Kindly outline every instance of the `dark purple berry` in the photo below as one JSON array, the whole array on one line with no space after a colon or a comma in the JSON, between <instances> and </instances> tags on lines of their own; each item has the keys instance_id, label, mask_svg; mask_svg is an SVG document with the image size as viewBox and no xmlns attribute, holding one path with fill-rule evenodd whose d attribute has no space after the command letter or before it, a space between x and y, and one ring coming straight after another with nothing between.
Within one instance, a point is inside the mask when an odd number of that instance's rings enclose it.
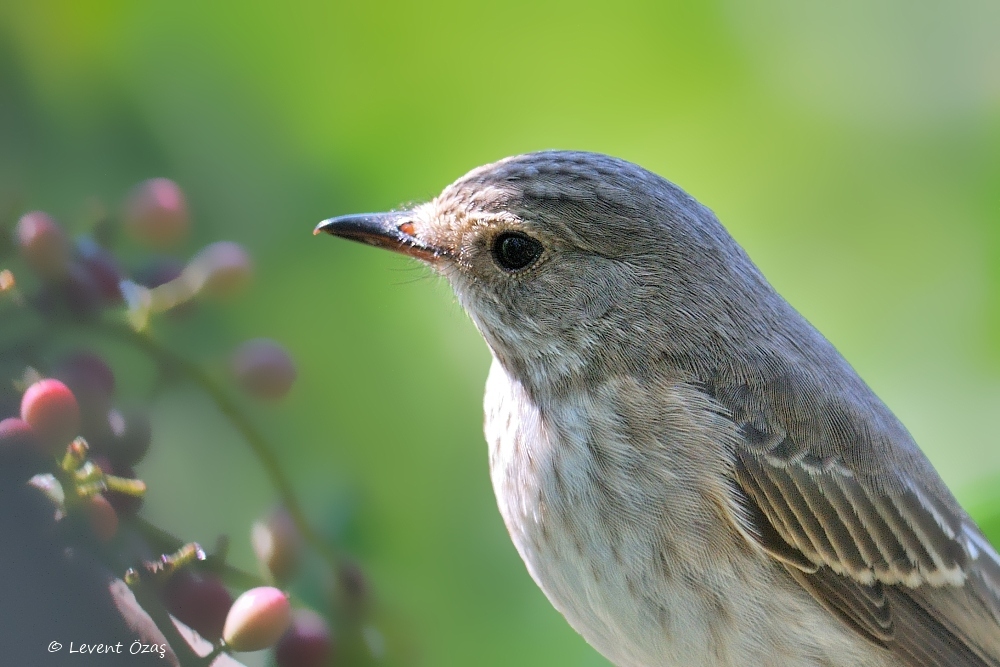
<instances>
[{"instance_id":1,"label":"dark purple berry","mask_svg":"<svg viewBox=\"0 0 1000 667\"><path fill-rule=\"evenodd\" d=\"M310 609L297 609L292 612L291 624L276 646L275 661L278 667L322 667L328 664L334 649L334 640L329 625L321 615Z\"/></svg>"},{"instance_id":2,"label":"dark purple berry","mask_svg":"<svg viewBox=\"0 0 1000 667\"><path fill-rule=\"evenodd\" d=\"M231 362L232 372L238 384L250 394L256 397L269 400L276 400L284 397L292 387L297 375L295 364L286 349L275 341L263 337L244 342L234 351Z\"/></svg>"},{"instance_id":3,"label":"dark purple berry","mask_svg":"<svg viewBox=\"0 0 1000 667\"><path fill-rule=\"evenodd\" d=\"M163 592L165 605L171 613L206 639L215 643L222 637L227 615L233 604L233 598L217 576L209 574L201 574L185 569L174 573L167 582Z\"/></svg>"}]
</instances>

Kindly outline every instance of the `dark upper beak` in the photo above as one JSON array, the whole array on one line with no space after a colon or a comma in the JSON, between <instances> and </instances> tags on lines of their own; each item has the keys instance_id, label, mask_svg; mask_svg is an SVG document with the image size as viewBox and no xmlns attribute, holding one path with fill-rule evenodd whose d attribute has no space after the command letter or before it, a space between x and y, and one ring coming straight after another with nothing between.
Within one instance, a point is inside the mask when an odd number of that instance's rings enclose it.
<instances>
[{"instance_id":1,"label":"dark upper beak","mask_svg":"<svg viewBox=\"0 0 1000 667\"><path fill-rule=\"evenodd\" d=\"M431 246L412 236L413 228L412 220L408 212L392 212L348 215L331 218L320 223L314 230L314 235L322 232L374 246L384 248L426 261L432 262L446 254L442 249Z\"/></svg>"}]
</instances>

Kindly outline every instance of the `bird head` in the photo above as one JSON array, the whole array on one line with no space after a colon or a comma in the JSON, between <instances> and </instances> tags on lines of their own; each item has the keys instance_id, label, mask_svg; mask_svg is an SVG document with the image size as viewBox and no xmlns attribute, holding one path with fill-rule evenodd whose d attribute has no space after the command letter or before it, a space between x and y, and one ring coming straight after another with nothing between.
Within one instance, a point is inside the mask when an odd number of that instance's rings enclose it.
<instances>
[{"instance_id":1,"label":"bird head","mask_svg":"<svg viewBox=\"0 0 1000 667\"><path fill-rule=\"evenodd\" d=\"M529 387L566 383L588 373L640 372L652 354L698 355L723 338L738 336L752 306L769 287L740 248L707 209L673 184L629 162L593 153L549 151L512 157L475 169L453 183L432 201L399 212L342 216L322 222L316 230L400 252L423 261L445 276L499 361Z\"/></svg>"}]
</instances>

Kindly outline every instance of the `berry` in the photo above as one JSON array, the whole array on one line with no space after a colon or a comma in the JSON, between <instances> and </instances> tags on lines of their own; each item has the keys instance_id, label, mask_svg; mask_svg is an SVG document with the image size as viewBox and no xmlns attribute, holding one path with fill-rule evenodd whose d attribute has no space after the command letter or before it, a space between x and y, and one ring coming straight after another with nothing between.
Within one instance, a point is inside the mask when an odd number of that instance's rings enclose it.
<instances>
[{"instance_id":1,"label":"berry","mask_svg":"<svg viewBox=\"0 0 1000 667\"><path fill-rule=\"evenodd\" d=\"M100 542L106 543L112 540L117 532L119 523L117 512L108 499L101 494L97 494L86 499L84 509L92 529Z\"/></svg>"},{"instance_id":2,"label":"berry","mask_svg":"<svg viewBox=\"0 0 1000 667\"><path fill-rule=\"evenodd\" d=\"M252 276L252 262L246 250L238 244L230 241L221 241L206 246L194 257L185 270L195 285L204 293L212 297L225 298L241 292L249 283Z\"/></svg>"},{"instance_id":3,"label":"berry","mask_svg":"<svg viewBox=\"0 0 1000 667\"><path fill-rule=\"evenodd\" d=\"M292 612L291 625L278 642L275 653L275 661L278 667L321 667L328 664L334 648L334 641L328 623L321 615L309 609L297 609Z\"/></svg>"},{"instance_id":4,"label":"berry","mask_svg":"<svg viewBox=\"0 0 1000 667\"><path fill-rule=\"evenodd\" d=\"M206 639L216 643L222 636L228 613L233 605L233 598L217 576L209 574L198 574L186 568L173 574L167 582L163 591L165 604L171 613Z\"/></svg>"},{"instance_id":5,"label":"berry","mask_svg":"<svg viewBox=\"0 0 1000 667\"><path fill-rule=\"evenodd\" d=\"M16 281L13 273L8 269L0 270L0 294L12 290L16 287Z\"/></svg>"},{"instance_id":6,"label":"berry","mask_svg":"<svg viewBox=\"0 0 1000 667\"><path fill-rule=\"evenodd\" d=\"M56 378L61 380L76 393L89 392L99 393L108 400L114 395L115 387L115 375L103 358L96 353L89 350L81 349L72 352L64 357L56 366L53 374Z\"/></svg>"},{"instance_id":7,"label":"berry","mask_svg":"<svg viewBox=\"0 0 1000 667\"><path fill-rule=\"evenodd\" d=\"M21 419L12 417L4 419L0 422L0 448L7 450L17 450L28 447L37 448L37 440L29 424Z\"/></svg>"},{"instance_id":8,"label":"berry","mask_svg":"<svg viewBox=\"0 0 1000 667\"><path fill-rule=\"evenodd\" d=\"M40 463L42 448L34 432L28 423L19 418L8 418L0 421L0 465L7 466L22 464L33 464Z\"/></svg>"},{"instance_id":9,"label":"berry","mask_svg":"<svg viewBox=\"0 0 1000 667\"><path fill-rule=\"evenodd\" d=\"M115 378L113 372L104 360L97 354L88 350L80 349L70 353L56 363L52 375L66 384L77 399L81 413L81 432L93 446L102 439L106 439L108 431L107 422L107 414L111 407L111 402L115 389Z\"/></svg>"},{"instance_id":10,"label":"berry","mask_svg":"<svg viewBox=\"0 0 1000 667\"><path fill-rule=\"evenodd\" d=\"M23 395L21 403L21 418L28 423L41 442L46 451L55 454L68 445L79 432L80 424L80 410L74 394L63 382L55 379L43 379L31 385Z\"/></svg>"},{"instance_id":11,"label":"berry","mask_svg":"<svg viewBox=\"0 0 1000 667\"><path fill-rule=\"evenodd\" d=\"M231 362L231 369L239 385L250 394L258 398L273 400L281 399L287 394L295 380L297 373L294 363L286 349L275 341L264 338L248 340L240 345L233 354Z\"/></svg>"},{"instance_id":12,"label":"berry","mask_svg":"<svg viewBox=\"0 0 1000 667\"><path fill-rule=\"evenodd\" d=\"M33 211L22 216L18 222L15 231L16 240L22 255L34 271L43 279L55 279L64 276L69 268L71 253L70 244L63 229L46 213L39 211Z\"/></svg>"},{"instance_id":13,"label":"berry","mask_svg":"<svg viewBox=\"0 0 1000 667\"><path fill-rule=\"evenodd\" d=\"M274 644L291 624L291 611L287 595L277 588L265 586L251 589L240 595L234 603L226 618L223 634L223 639L230 648L239 652L246 652L264 649Z\"/></svg>"},{"instance_id":14,"label":"berry","mask_svg":"<svg viewBox=\"0 0 1000 667\"><path fill-rule=\"evenodd\" d=\"M138 408L129 408L125 409L112 409L106 414L110 431L110 437L107 442L107 452L116 465L127 467L135 465L141 461L148 451L151 443L151 427L148 415L145 410Z\"/></svg>"},{"instance_id":15,"label":"berry","mask_svg":"<svg viewBox=\"0 0 1000 667\"><path fill-rule=\"evenodd\" d=\"M78 260L83 269L90 275L97 287L103 300L107 303L120 304L123 300L119 286L124 276L118 261L112 253L89 238L83 237L77 243L77 250Z\"/></svg>"},{"instance_id":16,"label":"berry","mask_svg":"<svg viewBox=\"0 0 1000 667\"><path fill-rule=\"evenodd\" d=\"M303 540L292 518L284 507L278 507L267 517L254 523L251 532L251 542L258 559L276 581L281 584L287 583L294 575L299 568L303 549Z\"/></svg>"},{"instance_id":17,"label":"berry","mask_svg":"<svg viewBox=\"0 0 1000 667\"><path fill-rule=\"evenodd\" d=\"M126 228L133 238L145 245L158 248L167 248L175 245L187 235L190 223L187 205L183 192L174 181L164 178L154 178L142 182L135 186L127 198L124 207L124 221Z\"/></svg>"},{"instance_id":18,"label":"berry","mask_svg":"<svg viewBox=\"0 0 1000 667\"><path fill-rule=\"evenodd\" d=\"M68 308L71 314L80 319L86 319L95 316L100 310L105 301L101 285L93 273L80 262L71 262L65 279L59 286L63 302Z\"/></svg>"}]
</instances>

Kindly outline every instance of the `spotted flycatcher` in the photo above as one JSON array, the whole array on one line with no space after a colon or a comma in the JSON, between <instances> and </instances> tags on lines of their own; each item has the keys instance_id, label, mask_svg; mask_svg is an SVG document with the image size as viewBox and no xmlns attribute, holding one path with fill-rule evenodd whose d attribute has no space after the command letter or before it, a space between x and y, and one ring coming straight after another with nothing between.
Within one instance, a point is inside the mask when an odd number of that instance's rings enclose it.
<instances>
[{"instance_id":1,"label":"spotted flycatcher","mask_svg":"<svg viewBox=\"0 0 1000 667\"><path fill-rule=\"evenodd\" d=\"M597 154L551 151L513 157L469 172L428 203L394 213L344 216L322 222L316 230L401 252L423 261L447 278L493 353L484 406L491 475L500 511L530 574L575 629L618 667L772 666L777 667L1000 667L1000 559L900 423L828 341L777 293L709 210L669 182L629 162Z\"/></svg>"}]
</instances>

